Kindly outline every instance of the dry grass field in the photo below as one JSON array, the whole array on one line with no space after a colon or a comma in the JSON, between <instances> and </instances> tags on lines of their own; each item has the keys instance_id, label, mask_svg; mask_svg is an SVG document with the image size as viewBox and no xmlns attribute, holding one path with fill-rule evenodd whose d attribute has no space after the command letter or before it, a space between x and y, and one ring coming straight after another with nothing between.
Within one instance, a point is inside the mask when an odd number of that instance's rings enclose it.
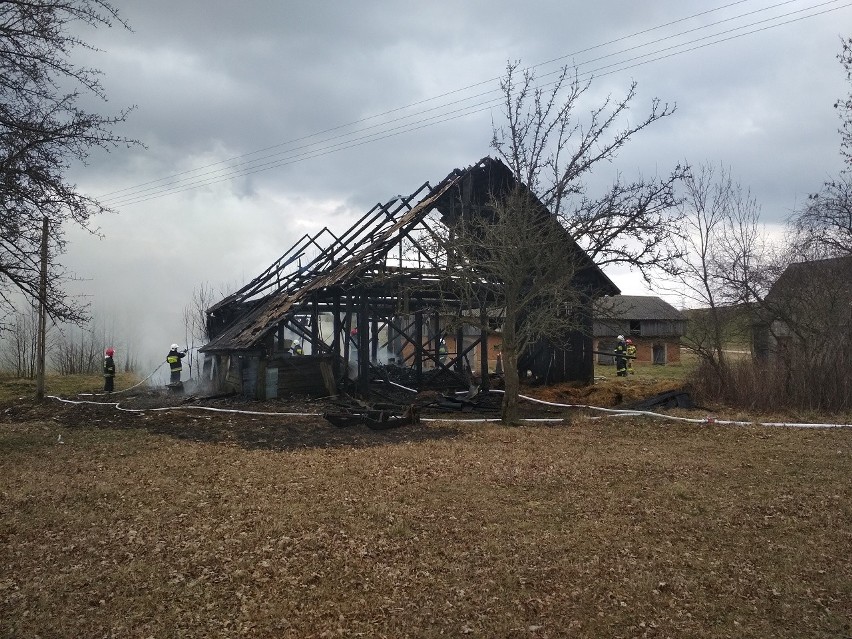
<instances>
[{"instance_id":1,"label":"dry grass field","mask_svg":"<svg viewBox=\"0 0 852 639\"><path fill-rule=\"evenodd\" d=\"M0 637L156 637L661 637L852 638L852 429L799 430L761 426L733 427L579 415L559 424L531 423L515 429L484 422L431 422L385 431L356 427L337 430L317 418L190 411L122 413L108 407L6 400L0 414Z\"/></svg>"}]
</instances>

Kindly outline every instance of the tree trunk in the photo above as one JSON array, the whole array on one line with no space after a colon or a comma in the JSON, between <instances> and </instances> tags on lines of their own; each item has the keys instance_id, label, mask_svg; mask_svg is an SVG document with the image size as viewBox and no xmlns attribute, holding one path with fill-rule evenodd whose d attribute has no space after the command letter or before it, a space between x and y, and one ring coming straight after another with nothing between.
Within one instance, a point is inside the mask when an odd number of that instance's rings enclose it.
<instances>
[{"instance_id":1,"label":"tree trunk","mask_svg":"<svg viewBox=\"0 0 852 639\"><path fill-rule=\"evenodd\" d=\"M40 258L40 280L39 289L38 312L37 354L36 365L36 399L44 400L45 384L46 334L47 294L48 229L48 219L45 215L43 219Z\"/></svg>"},{"instance_id":2,"label":"tree trunk","mask_svg":"<svg viewBox=\"0 0 852 639\"><path fill-rule=\"evenodd\" d=\"M520 387L518 367L518 356L514 348L510 348L502 350L504 369L504 377L505 389L501 409L501 416L502 422L506 425L515 425L519 422L518 399Z\"/></svg>"}]
</instances>

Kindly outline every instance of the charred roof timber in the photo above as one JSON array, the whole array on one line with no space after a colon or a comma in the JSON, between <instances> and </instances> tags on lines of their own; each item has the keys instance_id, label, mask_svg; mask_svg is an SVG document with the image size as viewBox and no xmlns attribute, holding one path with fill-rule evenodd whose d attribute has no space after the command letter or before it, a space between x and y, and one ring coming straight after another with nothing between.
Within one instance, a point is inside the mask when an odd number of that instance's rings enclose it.
<instances>
[{"instance_id":1,"label":"charred roof timber","mask_svg":"<svg viewBox=\"0 0 852 639\"><path fill-rule=\"evenodd\" d=\"M488 376L488 333L455 332L455 352L445 355L439 351L446 333L437 309L446 309L447 301L435 284L442 265L430 247L436 224L450 225L464 215L493 215L489 203L517 185L511 171L498 160L486 157L466 169L455 169L434 188L427 181L408 196L398 195L372 208L339 237L326 228L314 235L305 235L257 277L207 310L208 343L200 350L216 359L218 370L211 375L220 382L242 380L242 392L260 397L270 397L269 369L275 368L282 388L281 372L295 363L281 356L294 340L305 346L304 351L316 364L314 371L323 378L322 390L332 393L347 383L355 383L359 392L366 392L372 379L388 380L388 368L378 352L393 352L394 363L407 370L406 383L418 390L431 387L466 387L472 371L469 356L479 351L479 373L484 381ZM583 265L581 275L593 297L618 294L618 289L566 233L566 250L578 255ZM592 362L590 337L578 336L572 366L548 368L553 382L590 376ZM236 357L243 368L254 368L252 389L246 388L246 374L234 370ZM482 309L462 309L460 303L455 313L477 312ZM265 386L260 374L267 374Z\"/></svg>"}]
</instances>

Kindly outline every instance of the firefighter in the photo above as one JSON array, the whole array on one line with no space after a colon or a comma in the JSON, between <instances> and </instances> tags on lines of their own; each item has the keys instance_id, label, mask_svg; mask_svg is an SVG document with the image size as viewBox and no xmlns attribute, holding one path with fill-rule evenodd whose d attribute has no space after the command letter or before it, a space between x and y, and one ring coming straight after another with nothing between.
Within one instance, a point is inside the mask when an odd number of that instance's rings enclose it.
<instances>
[{"instance_id":1,"label":"firefighter","mask_svg":"<svg viewBox=\"0 0 852 639\"><path fill-rule=\"evenodd\" d=\"M448 356L448 351L445 339L440 337L438 348L438 355L440 363L446 363Z\"/></svg>"},{"instance_id":2,"label":"firefighter","mask_svg":"<svg viewBox=\"0 0 852 639\"><path fill-rule=\"evenodd\" d=\"M186 354L186 349L179 351L179 346L176 344L172 344L166 359L170 367L171 375L170 380L170 384L178 384L181 382L182 360Z\"/></svg>"},{"instance_id":3,"label":"firefighter","mask_svg":"<svg viewBox=\"0 0 852 639\"><path fill-rule=\"evenodd\" d=\"M115 366L113 357L115 352L113 348L110 347L105 350L105 356L103 368L104 382L104 391L110 393L114 391Z\"/></svg>"},{"instance_id":4,"label":"firefighter","mask_svg":"<svg viewBox=\"0 0 852 639\"><path fill-rule=\"evenodd\" d=\"M627 352L627 345L623 335L618 335L617 339L618 341L615 350L615 356L617 376L622 377L627 376L627 359L625 356Z\"/></svg>"},{"instance_id":5,"label":"firefighter","mask_svg":"<svg viewBox=\"0 0 852 639\"><path fill-rule=\"evenodd\" d=\"M627 370L629 375L635 374L633 363L636 356L637 348L633 343L632 339L628 338L626 340L626 353L628 357L626 362Z\"/></svg>"}]
</instances>

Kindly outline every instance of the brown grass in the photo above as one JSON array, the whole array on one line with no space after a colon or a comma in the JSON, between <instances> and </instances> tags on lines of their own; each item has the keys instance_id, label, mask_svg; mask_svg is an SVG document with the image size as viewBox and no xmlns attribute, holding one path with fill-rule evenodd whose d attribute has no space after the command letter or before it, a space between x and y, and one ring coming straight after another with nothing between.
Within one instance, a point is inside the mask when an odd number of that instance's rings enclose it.
<instances>
[{"instance_id":1,"label":"brown grass","mask_svg":"<svg viewBox=\"0 0 852 639\"><path fill-rule=\"evenodd\" d=\"M45 378L45 395L66 396L82 392L91 393L102 393L104 385L103 376L86 374L68 375L48 374ZM22 379L0 374L0 402L35 397L36 381L32 379ZM138 383L141 379L134 373L128 373L120 372L116 374L115 385L116 390L125 389Z\"/></svg>"},{"instance_id":2,"label":"brown grass","mask_svg":"<svg viewBox=\"0 0 852 639\"><path fill-rule=\"evenodd\" d=\"M226 444L188 441L135 428L137 417L127 416L127 429L68 427L51 420L0 425L0 637L710 637L849 637L852 633L852 484L849 479L852 432L671 425L628 418L576 420L571 426L507 428L491 424L456 424L447 436L377 445L271 451ZM199 417L210 428L233 427L242 417L212 415Z\"/></svg>"}]
</instances>

